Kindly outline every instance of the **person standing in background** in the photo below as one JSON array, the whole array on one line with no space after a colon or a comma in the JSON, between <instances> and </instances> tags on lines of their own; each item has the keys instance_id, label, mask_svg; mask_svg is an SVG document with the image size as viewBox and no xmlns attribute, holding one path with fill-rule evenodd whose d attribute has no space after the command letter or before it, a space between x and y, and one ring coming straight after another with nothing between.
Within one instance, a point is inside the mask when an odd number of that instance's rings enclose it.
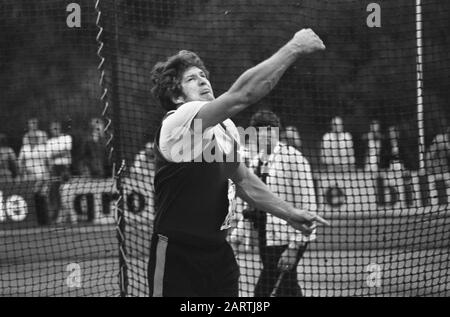
<instances>
[{"instance_id":1,"label":"person standing in background","mask_svg":"<svg viewBox=\"0 0 450 317\"><path fill-rule=\"evenodd\" d=\"M49 205L50 219L59 222L63 220L62 202L61 200L60 189L61 185L69 181L71 176L72 151L72 136L63 133L61 123L57 121L55 121L50 124L50 138L47 142L47 156L49 165L51 180L49 199ZM71 221L73 220L71 216Z\"/></svg>"},{"instance_id":2,"label":"person standing in background","mask_svg":"<svg viewBox=\"0 0 450 317\"><path fill-rule=\"evenodd\" d=\"M34 133L30 133L28 136L28 143L24 144L21 149L19 154L18 163L20 177L24 180L49 180L49 173L47 157L46 138L42 134Z\"/></svg>"},{"instance_id":3,"label":"person standing in background","mask_svg":"<svg viewBox=\"0 0 450 317\"><path fill-rule=\"evenodd\" d=\"M331 127L331 131L323 136L321 147L321 161L328 169L341 171L344 170L348 170L354 167L355 163L354 149L352 135L344 130L343 120L339 117L332 118Z\"/></svg>"},{"instance_id":4,"label":"person standing in background","mask_svg":"<svg viewBox=\"0 0 450 317\"><path fill-rule=\"evenodd\" d=\"M442 133L440 133L435 136L425 155L426 168L429 173L439 175L450 171L450 126Z\"/></svg>"},{"instance_id":5,"label":"person standing in background","mask_svg":"<svg viewBox=\"0 0 450 317\"><path fill-rule=\"evenodd\" d=\"M91 132L83 144L82 151L81 166L80 170L82 175L97 178L103 178L111 175L107 151L107 142L104 131L105 127L103 121L97 117L91 120L90 126Z\"/></svg>"},{"instance_id":6,"label":"person standing in background","mask_svg":"<svg viewBox=\"0 0 450 317\"><path fill-rule=\"evenodd\" d=\"M10 181L16 178L18 171L17 160L16 155L12 148L8 146L6 134L0 133L0 181Z\"/></svg>"},{"instance_id":7,"label":"person standing in background","mask_svg":"<svg viewBox=\"0 0 450 317\"><path fill-rule=\"evenodd\" d=\"M258 135L258 154L250 158L249 166L254 172L269 188L275 194L282 199L296 207L313 211L317 211L316 197L311 167L307 159L296 149L278 140L278 132L281 126L279 117L270 110L260 110L252 116L250 126L255 127ZM305 235L292 229L284 220L256 209L246 207L245 212L252 221L257 231L259 252L263 267L254 291L255 297L266 297L271 295L280 296L290 296L299 297L303 295L297 279L297 266L307 248L308 243L317 239L315 230L309 235ZM235 230L232 235L247 236ZM238 228L244 228L242 225L238 224Z\"/></svg>"},{"instance_id":8,"label":"person standing in background","mask_svg":"<svg viewBox=\"0 0 450 317\"><path fill-rule=\"evenodd\" d=\"M381 160L380 164L382 169L393 171L405 171L405 165L401 157L401 153L399 144L400 136L399 132L398 127L394 126L390 126L387 130L387 136L383 139L383 143L381 151Z\"/></svg>"},{"instance_id":9,"label":"person standing in background","mask_svg":"<svg viewBox=\"0 0 450 317\"><path fill-rule=\"evenodd\" d=\"M152 184L154 179L155 167L155 161L154 163L155 158L153 146L154 146L153 142L149 142L145 144L145 149L139 152L135 157L134 163L131 169L131 174L135 177L139 179L148 179Z\"/></svg>"},{"instance_id":10,"label":"person standing in background","mask_svg":"<svg viewBox=\"0 0 450 317\"><path fill-rule=\"evenodd\" d=\"M381 164L381 150L384 143L384 138L380 131L380 126L379 121L373 120L370 124L369 132L363 135L362 139L365 145L365 154L364 167L365 171L370 171L374 172L378 171Z\"/></svg>"},{"instance_id":11,"label":"person standing in background","mask_svg":"<svg viewBox=\"0 0 450 317\"><path fill-rule=\"evenodd\" d=\"M39 137L42 142L46 142L48 138L47 132L39 130L39 120L35 117L33 117L27 120L27 129L28 129L24 136L22 141L22 145L26 145L30 144L30 137L34 137L35 136Z\"/></svg>"}]
</instances>

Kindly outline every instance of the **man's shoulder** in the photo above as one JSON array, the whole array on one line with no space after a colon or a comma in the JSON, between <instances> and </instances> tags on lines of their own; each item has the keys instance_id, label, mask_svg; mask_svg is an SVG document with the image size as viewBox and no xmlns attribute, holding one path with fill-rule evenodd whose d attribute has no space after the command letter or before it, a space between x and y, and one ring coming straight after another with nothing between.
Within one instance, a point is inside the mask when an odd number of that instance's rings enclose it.
<instances>
[{"instance_id":1,"label":"man's shoulder","mask_svg":"<svg viewBox=\"0 0 450 317\"><path fill-rule=\"evenodd\" d=\"M176 110L172 110L166 113L166 117L170 117L173 114L183 114L191 112L196 111L208 102L209 101L192 101L185 103L177 108Z\"/></svg>"},{"instance_id":2,"label":"man's shoulder","mask_svg":"<svg viewBox=\"0 0 450 317\"><path fill-rule=\"evenodd\" d=\"M223 122L224 126L225 124L225 128L229 130L231 133L240 137L238 129L235 124L232 120L228 118L224 121Z\"/></svg>"},{"instance_id":3,"label":"man's shoulder","mask_svg":"<svg viewBox=\"0 0 450 317\"><path fill-rule=\"evenodd\" d=\"M296 155L297 153L301 154L301 152L294 147L283 142L278 142L278 144L277 145L279 150L278 151L283 154Z\"/></svg>"},{"instance_id":4,"label":"man's shoulder","mask_svg":"<svg viewBox=\"0 0 450 317\"><path fill-rule=\"evenodd\" d=\"M29 131L24 134L24 136L47 136L47 132L46 132L42 130L36 130L32 131Z\"/></svg>"},{"instance_id":5,"label":"man's shoulder","mask_svg":"<svg viewBox=\"0 0 450 317\"><path fill-rule=\"evenodd\" d=\"M135 160L137 161L140 161L144 159L145 159L146 155L145 150L143 150L139 151L135 156Z\"/></svg>"},{"instance_id":6,"label":"man's shoulder","mask_svg":"<svg viewBox=\"0 0 450 317\"><path fill-rule=\"evenodd\" d=\"M446 140L446 138L444 134L439 134L435 136L434 141L434 142L439 144L440 143L444 143Z\"/></svg>"},{"instance_id":7,"label":"man's shoulder","mask_svg":"<svg viewBox=\"0 0 450 317\"><path fill-rule=\"evenodd\" d=\"M71 142L73 137L68 134L65 135L63 135L56 137L49 138L47 141L47 144L52 144L50 145L57 144L61 144L63 142Z\"/></svg>"},{"instance_id":8,"label":"man's shoulder","mask_svg":"<svg viewBox=\"0 0 450 317\"><path fill-rule=\"evenodd\" d=\"M209 103L209 101L189 101L191 102L187 102L180 106L177 110L188 107L199 106L201 106L207 103Z\"/></svg>"},{"instance_id":9,"label":"man's shoulder","mask_svg":"<svg viewBox=\"0 0 450 317\"><path fill-rule=\"evenodd\" d=\"M10 147L6 147L4 148L6 153L9 155L15 155L15 154L14 150Z\"/></svg>"},{"instance_id":10,"label":"man's shoulder","mask_svg":"<svg viewBox=\"0 0 450 317\"><path fill-rule=\"evenodd\" d=\"M304 156L302 152L294 147L280 142L279 145L279 152L281 153L284 158L283 160L287 162L295 163L304 165L308 164L309 166L309 162L308 159Z\"/></svg>"},{"instance_id":11,"label":"man's shoulder","mask_svg":"<svg viewBox=\"0 0 450 317\"><path fill-rule=\"evenodd\" d=\"M352 134L349 132L342 132L342 136L343 135L345 139L348 139L346 140L352 139Z\"/></svg>"},{"instance_id":12,"label":"man's shoulder","mask_svg":"<svg viewBox=\"0 0 450 317\"><path fill-rule=\"evenodd\" d=\"M22 146L20 150L21 152L30 151L31 149L31 145L29 144L26 144L22 145Z\"/></svg>"},{"instance_id":13,"label":"man's shoulder","mask_svg":"<svg viewBox=\"0 0 450 317\"><path fill-rule=\"evenodd\" d=\"M209 102L205 101L191 101L193 102L188 102L180 106L176 110L172 110L166 113L162 120L161 126L163 130L167 129L170 130L174 129L174 128L188 124L190 119L192 119L205 104Z\"/></svg>"}]
</instances>

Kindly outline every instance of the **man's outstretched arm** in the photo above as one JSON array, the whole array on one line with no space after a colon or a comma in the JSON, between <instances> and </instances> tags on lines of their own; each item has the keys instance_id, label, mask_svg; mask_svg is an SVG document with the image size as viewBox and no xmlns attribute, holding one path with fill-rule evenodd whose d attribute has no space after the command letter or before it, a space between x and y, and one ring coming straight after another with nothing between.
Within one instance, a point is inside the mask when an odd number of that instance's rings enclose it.
<instances>
[{"instance_id":1,"label":"man's outstretched arm","mask_svg":"<svg viewBox=\"0 0 450 317\"><path fill-rule=\"evenodd\" d=\"M330 224L315 213L296 208L287 203L271 192L269 188L260 179L241 163L231 179L236 185L238 196L255 208L269 213L277 217L285 220L294 228L308 235L312 232L317 222L318 223L328 225Z\"/></svg>"},{"instance_id":2,"label":"man's outstretched arm","mask_svg":"<svg viewBox=\"0 0 450 317\"><path fill-rule=\"evenodd\" d=\"M301 54L306 54L325 49L324 45L320 38L310 29L302 29L296 33L293 38L273 55L266 60L244 72L236 81L229 90L208 104L199 111L195 119L202 119L203 129L213 126L238 113L259 100L271 91L285 72L298 58Z\"/></svg>"}]
</instances>

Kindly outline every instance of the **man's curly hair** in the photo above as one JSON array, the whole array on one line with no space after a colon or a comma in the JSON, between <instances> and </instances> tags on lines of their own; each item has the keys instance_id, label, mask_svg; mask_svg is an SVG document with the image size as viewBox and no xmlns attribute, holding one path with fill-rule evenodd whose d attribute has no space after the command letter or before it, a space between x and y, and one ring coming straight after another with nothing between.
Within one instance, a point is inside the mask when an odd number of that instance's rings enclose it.
<instances>
[{"instance_id":1,"label":"man's curly hair","mask_svg":"<svg viewBox=\"0 0 450 317\"><path fill-rule=\"evenodd\" d=\"M205 67L203 62L198 55L190 51L182 50L178 54L171 56L164 62L160 62L156 63L151 72L151 78L153 85L151 91L153 95L160 103L163 108L168 111L176 109L177 105L172 100L172 98L176 98L182 96L181 79L184 72L189 68L195 66L202 70L208 78L209 74Z\"/></svg>"}]
</instances>

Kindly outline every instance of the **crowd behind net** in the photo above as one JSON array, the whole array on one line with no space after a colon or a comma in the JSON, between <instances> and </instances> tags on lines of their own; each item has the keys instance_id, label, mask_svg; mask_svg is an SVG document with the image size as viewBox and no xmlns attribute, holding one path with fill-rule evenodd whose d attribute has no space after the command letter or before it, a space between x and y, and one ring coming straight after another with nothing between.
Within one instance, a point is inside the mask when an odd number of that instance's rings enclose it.
<instances>
[{"instance_id":1,"label":"crowd behind net","mask_svg":"<svg viewBox=\"0 0 450 317\"><path fill-rule=\"evenodd\" d=\"M280 118L280 142L272 155L255 156L257 144L241 138L247 165L263 178L277 194L299 207L316 210L333 224L329 228L318 227L315 241L309 241L296 269L298 283L304 296L450 296L449 250L450 142L450 41L448 37L450 4L440 0L377 1L380 11L370 11L374 2L357 0L333 1L295 0L284 1L152 0L80 0L81 27L68 27L66 5L57 0L1 2L0 8L0 296L148 296L146 272L154 212L153 191L154 170L152 144L165 112L152 96L150 71L155 63L184 49L196 52L205 62L216 97L225 92L242 72L271 56L301 28L310 27L323 39L327 50L300 58L287 72L269 95L232 119L236 125L247 129L251 124L271 125ZM253 296L262 268L258 238L258 212L238 199L237 212L229 238L241 268L240 296ZM283 242L280 237L293 237L286 224L266 218L267 241L276 246ZM265 162L266 169L258 168L258 158Z\"/></svg>"}]
</instances>

